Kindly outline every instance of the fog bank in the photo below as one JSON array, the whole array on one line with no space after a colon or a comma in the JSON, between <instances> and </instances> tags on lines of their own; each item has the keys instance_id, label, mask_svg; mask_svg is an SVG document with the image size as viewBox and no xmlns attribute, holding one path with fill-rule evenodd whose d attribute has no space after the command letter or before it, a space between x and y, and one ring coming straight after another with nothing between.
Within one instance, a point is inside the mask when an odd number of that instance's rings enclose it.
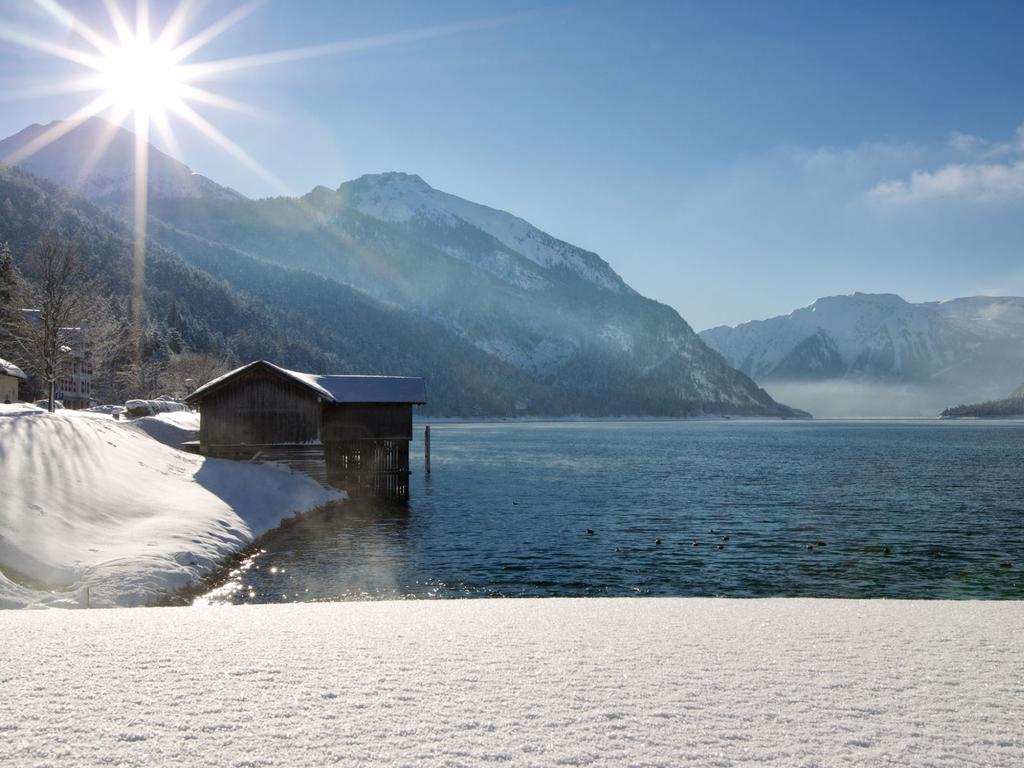
<instances>
[{"instance_id":1,"label":"fog bank","mask_svg":"<svg viewBox=\"0 0 1024 768\"><path fill-rule=\"evenodd\" d=\"M761 386L778 402L808 411L817 418L868 417L937 417L945 408L965 402L976 402L989 399L980 388L976 395L953 392L947 387L905 383L883 383L841 379L814 382L798 381L766 383Z\"/></svg>"}]
</instances>

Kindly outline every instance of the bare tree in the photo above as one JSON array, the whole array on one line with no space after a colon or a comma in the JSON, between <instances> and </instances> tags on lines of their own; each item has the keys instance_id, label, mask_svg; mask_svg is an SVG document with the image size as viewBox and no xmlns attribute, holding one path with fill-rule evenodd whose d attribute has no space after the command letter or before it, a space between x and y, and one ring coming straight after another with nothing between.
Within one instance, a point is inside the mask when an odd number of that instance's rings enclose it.
<instances>
[{"instance_id":1,"label":"bare tree","mask_svg":"<svg viewBox=\"0 0 1024 768\"><path fill-rule=\"evenodd\" d=\"M13 344L13 336L16 319L16 305L18 300L19 286L19 281L13 260L13 255L7 243L3 241L0 245L0 357L5 352L11 352L10 348Z\"/></svg>"},{"instance_id":2,"label":"bare tree","mask_svg":"<svg viewBox=\"0 0 1024 768\"><path fill-rule=\"evenodd\" d=\"M88 320L88 352L93 372L92 391L101 403L122 403L125 398L124 382L121 372L130 367L132 336L128 310L124 302L110 297L97 296L90 303L90 312Z\"/></svg>"},{"instance_id":3,"label":"bare tree","mask_svg":"<svg viewBox=\"0 0 1024 768\"><path fill-rule=\"evenodd\" d=\"M118 382L126 398L150 399L161 393L161 383L164 373L165 364L159 361L145 360L147 361L131 360L126 367L117 373Z\"/></svg>"},{"instance_id":4,"label":"bare tree","mask_svg":"<svg viewBox=\"0 0 1024 768\"><path fill-rule=\"evenodd\" d=\"M232 366L227 359L207 353L184 352L172 355L165 366L161 380L162 387L166 393L182 399L203 384L228 372Z\"/></svg>"},{"instance_id":5,"label":"bare tree","mask_svg":"<svg viewBox=\"0 0 1024 768\"><path fill-rule=\"evenodd\" d=\"M30 370L42 380L47 389L48 409L52 412L54 408L56 382L73 350L68 346L69 328L78 327L87 319L98 294L96 282L84 276L78 246L74 243L49 237L40 241L30 253L26 262L26 272L34 278L34 282L23 280L19 283L20 305L28 312L17 312L12 323L15 347Z\"/></svg>"}]
</instances>

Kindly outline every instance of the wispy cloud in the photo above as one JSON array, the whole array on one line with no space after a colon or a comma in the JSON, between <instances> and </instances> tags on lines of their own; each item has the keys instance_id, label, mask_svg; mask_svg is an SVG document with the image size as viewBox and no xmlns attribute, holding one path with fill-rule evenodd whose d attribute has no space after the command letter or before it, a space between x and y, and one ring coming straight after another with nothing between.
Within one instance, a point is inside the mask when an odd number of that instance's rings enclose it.
<instances>
[{"instance_id":1,"label":"wispy cloud","mask_svg":"<svg viewBox=\"0 0 1024 768\"><path fill-rule=\"evenodd\" d=\"M898 293L911 300L969 295L985 288L1006 296L1024 293L1021 248L1024 238L1024 151L1019 133L998 140L957 133L938 141L900 142L870 141L851 146L783 147L739 159L688 188L674 210L674 230L685 271L678 283L693 282L693 289L679 289L679 304L695 317L705 316L735 322L783 313L821 296L858 290ZM746 304L727 317L718 307L722 297L740 291Z\"/></svg>"},{"instance_id":2,"label":"wispy cloud","mask_svg":"<svg viewBox=\"0 0 1024 768\"><path fill-rule=\"evenodd\" d=\"M950 200L965 204L985 204L1024 199L1024 124L1018 129L1014 141L996 142L967 134L956 134L949 140L949 148L964 159L946 163L933 170L915 169L908 177L882 181L866 192L868 200L881 205L900 206L920 204L938 200Z\"/></svg>"}]
</instances>

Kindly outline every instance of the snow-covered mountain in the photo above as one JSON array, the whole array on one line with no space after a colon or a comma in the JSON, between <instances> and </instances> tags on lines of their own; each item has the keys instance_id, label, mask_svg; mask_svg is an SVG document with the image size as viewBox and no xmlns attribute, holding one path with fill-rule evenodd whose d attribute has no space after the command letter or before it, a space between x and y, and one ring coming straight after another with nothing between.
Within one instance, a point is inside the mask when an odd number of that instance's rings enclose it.
<instances>
[{"instance_id":1,"label":"snow-covered mountain","mask_svg":"<svg viewBox=\"0 0 1024 768\"><path fill-rule=\"evenodd\" d=\"M976 400L1003 395L1024 378L1024 298L976 296L939 302L910 303L895 294L856 294L823 298L785 315L732 327L722 326L700 332L701 337L735 366L774 391L786 391L779 383L839 381L930 389L928 408L939 401Z\"/></svg>"},{"instance_id":2,"label":"snow-covered mountain","mask_svg":"<svg viewBox=\"0 0 1024 768\"><path fill-rule=\"evenodd\" d=\"M381 312L417 319L435 332L437 348L450 351L450 371L469 371L467 360L485 355L496 371L509 370L503 414L690 415L705 413L795 415L705 345L674 309L638 295L597 255L560 240L510 214L436 190L415 174L391 173L364 176L334 189L318 187L303 197L249 200L190 172L187 167L153 150L157 165L166 170L150 191L150 240L240 292L273 303L275 310L297 317L312 317L311 301L324 301L324 280L361 292ZM115 147L83 174L80 157L96 133L74 140L77 130L22 164L25 169L64 185L118 214L129 177L134 136L115 132ZM372 347L383 365L391 350L412 342L407 338L387 338L382 324L365 322L357 328L330 328L331 333L357 335L363 351ZM305 288L283 295L261 264L289 270ZM467 397L479 398L480 375L450 376L450 380L464 382ZM323 352L345 358L343 350L325 347ZM447 401L459 401L459 392L448 392ZM460 413L486 412L480 409L464 408Z\"/></svg>"},{"instance_id":3,"label":"snow-covered mountain","mask_svg":"<svg viewBox=\"0 0 1024 768\"><path fill-rule=\"evenodd\" d=\"M62 132L65 126L60 120L44 125L34 124L0 142L0 162L7 162L10 157L18 158L19 152L51 132L59 137L15 163L24 170L52 181L94 202L120 204L131 200L134 187L135 134L98 118L89 118L71 131ZM149 193L154 197L216 199L220 200L245 199L239 193L192 171L189 167L150 145L148 160Z\"/></svg>"},{"instance_id":4,"label":"snow-covered mountain","mask_svg":"<svg viewBox=\"0 0 1024 768\"><path fill-rule=\"evenodd\" d=\"M628 290L621 278L598 256L552 237L512 214L468 201L433 188L416 175L393 172L376 175L368 175L342 185L338 192L342 204L378 220L392 222L429 221L452 229L467 224L489 234L505 247L492 254L482 254L466 247L451 246L450 255L475 263L497 275L518 282L525 288L542 289L547 284L541 272L524 265L512 263L516 254L542 269L565 268L600 286L616 292Z\"/></svg>"},{"instance_id":5,"label":"snow-covered mountain","mask_svg":"<svg viewBox=\"0 0 1024 768\"><path fill-rule=\"evenodd\" d=\"M180 200L157 201L150 207L155 218L175 229L285 267L304 269L351 285L383 302L415 312L490 355L554 389L581 412L604 415L619 413L786 413L747 377L737 372L701 341L676 311L636 294L599 256L557 239L512 215L436 190L418 176L395 172L364 176L332 190L321 186L301 198L215 203ZM529 413L534 405L525 396L516 408Z\"/></svg>"}]
</instances>

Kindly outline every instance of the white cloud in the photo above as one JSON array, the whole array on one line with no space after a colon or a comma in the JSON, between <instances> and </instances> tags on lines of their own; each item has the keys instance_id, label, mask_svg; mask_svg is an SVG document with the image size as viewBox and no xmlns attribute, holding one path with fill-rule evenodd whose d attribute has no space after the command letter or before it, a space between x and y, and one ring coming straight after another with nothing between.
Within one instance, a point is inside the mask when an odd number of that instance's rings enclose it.
<instances>
[{"instance_id":1,"label":"white cloud","mask_svg":"<svg viewBox=\"0 0 1024 768\"><path fill-rule=\"evenodd\" d=\"M903 206L945 199L968 204L984 204L1024 199L1024 125L1021 125L1012 142L996 142L966 134L953 134L948 144L955 153L968 158L960 162L948 162L935 170L914 170L907 178L884 180L873 187L865 194L869 201L882 205Z\"/></svg>"},{"instance_id":2,"label":"white cloud","mask_svg":"<svg viewBox=\"0 0 1024 768\"><path fill-rule=\"evenodd\" d=\"M866 142L851 146L809 147L789 146L744 156L686 188L673 209L671 225L665 226L673 255L646 289L683 309L685 315L702 327L782 314L822 296L858 290L899 293L913 300L970 295L988 287L1004 295L1024 295L1021 247L1024 239L1024 151L1019 136L997 140L963 136L931 142ZM1000 204L972 204L966 200L998 199Z\"/></svg>"}]
</instances>

